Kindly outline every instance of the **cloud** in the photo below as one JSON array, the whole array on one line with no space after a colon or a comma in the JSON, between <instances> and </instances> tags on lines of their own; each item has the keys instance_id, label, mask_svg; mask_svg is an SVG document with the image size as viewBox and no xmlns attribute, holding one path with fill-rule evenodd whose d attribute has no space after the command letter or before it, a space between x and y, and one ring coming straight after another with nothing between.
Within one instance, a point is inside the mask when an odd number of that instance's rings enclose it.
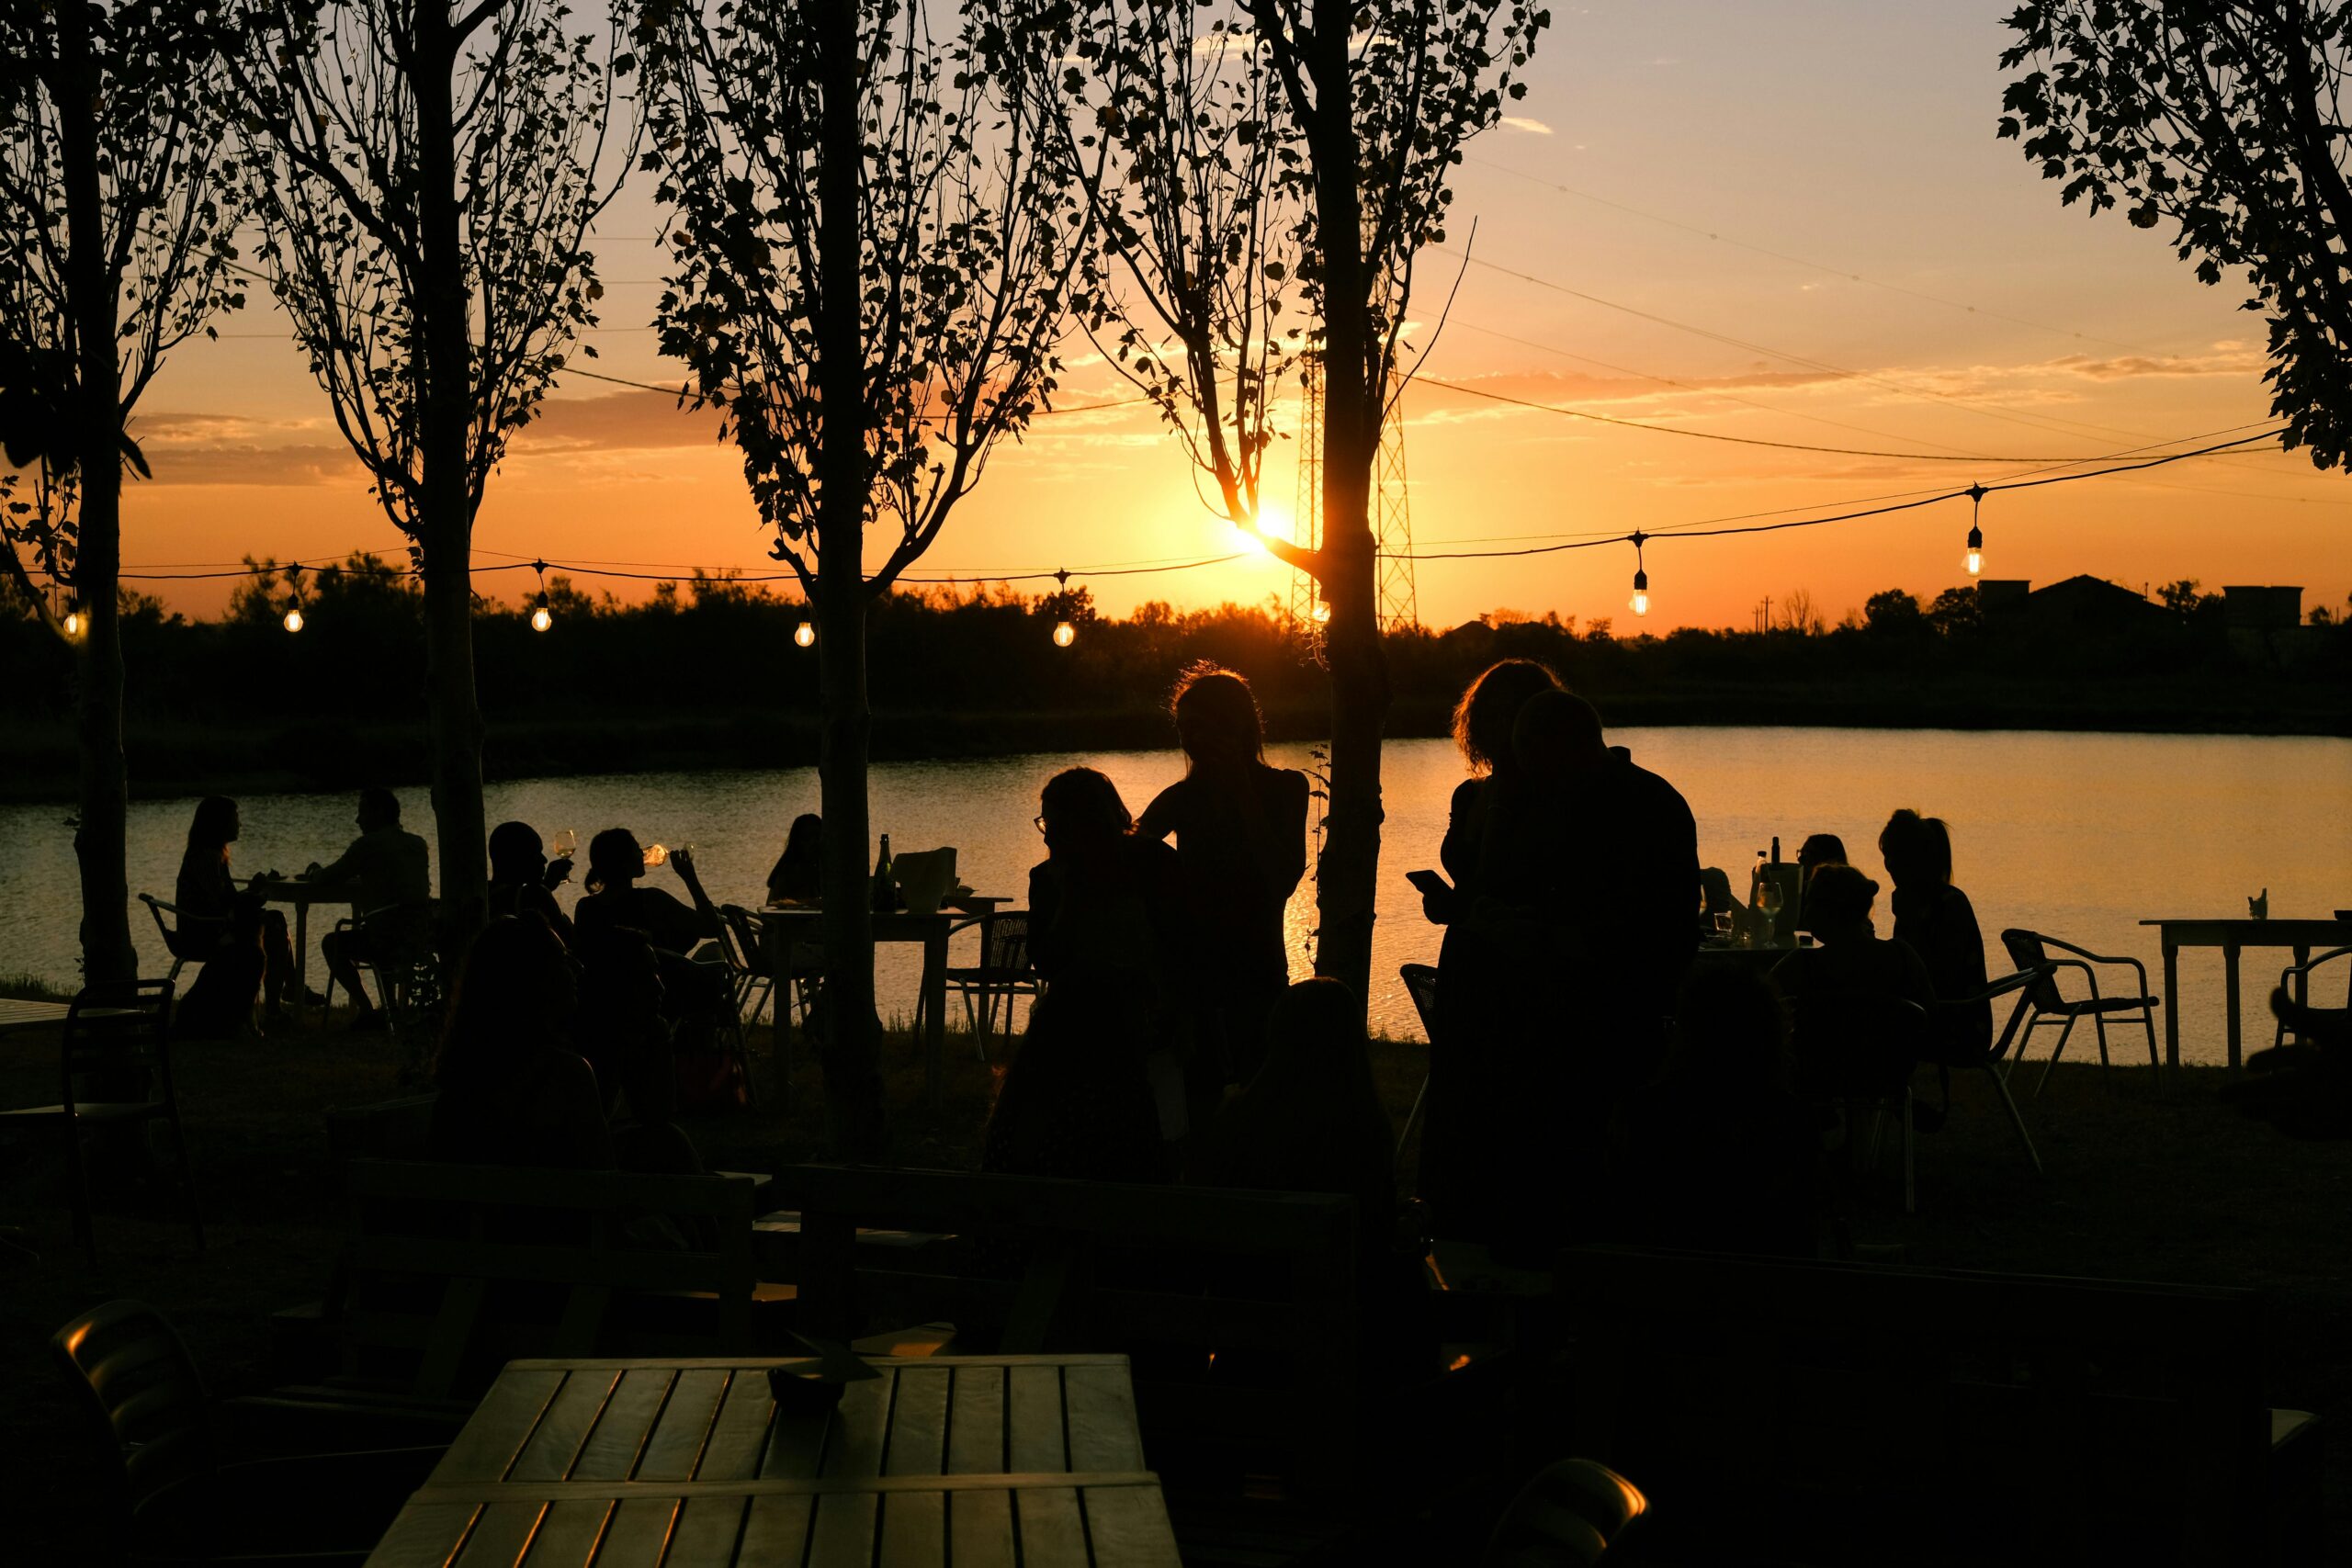
<instances>
[{"instance_id":1,"label":"cloud","mask_svg":"<svg viewBox=\"0 0 2352 1568\"><path fill-rule=\"evenodd\" d=\"M2048 363L2050 370L2101 381L2159 377L2167 378L2219 376L2241 377L2259 373L2264 356L2234 343L2216 345L2217 352L2207 355L2130 355L2102 358L2072 355Z\"/></svg>"},{"instance_id":2,"label":"cloud","mask_svg":"<svg viewBox=\"0 0 2352 1568\"><path fill-rule=\"evenodd\" d=\"M1555 134L1553 128L1539 120L1524 117L1505 116L1498 123L1504 128L1527 133L1549 137Z\"/></svg>"}]
</instances>

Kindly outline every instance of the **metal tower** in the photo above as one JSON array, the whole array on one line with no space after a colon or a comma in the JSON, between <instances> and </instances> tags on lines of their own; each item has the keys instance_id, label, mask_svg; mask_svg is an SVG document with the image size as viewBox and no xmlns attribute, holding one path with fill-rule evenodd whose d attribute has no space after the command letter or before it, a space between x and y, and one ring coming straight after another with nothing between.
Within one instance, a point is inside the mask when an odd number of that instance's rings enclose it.
<instances>
[{"instance_id":1,"label":"metal tower","mask_svg":"<svg viewBox=\"0 0 2352 1568\"><path fill-rule=\"evenodd\" d=\"M1383 633L1410 628L1418 623L1409 514L1408 485L1401 413L1394 412L1384 423L1373 469L1368 508L1376 542L1377 622ZM1318 355L1309 354L1302 363L1303 407L1298 440L1297 489L1294 511L1297 543L1311 550L1322 546L1322 447L1324 385ZM1319 646L1322 615L1317 585L1308 573L1294 570L1287 606L1291 626L1310 648ZM1398 380L1393 370L1389 384L1392 412Z\"/></svg>"}]
</instances>

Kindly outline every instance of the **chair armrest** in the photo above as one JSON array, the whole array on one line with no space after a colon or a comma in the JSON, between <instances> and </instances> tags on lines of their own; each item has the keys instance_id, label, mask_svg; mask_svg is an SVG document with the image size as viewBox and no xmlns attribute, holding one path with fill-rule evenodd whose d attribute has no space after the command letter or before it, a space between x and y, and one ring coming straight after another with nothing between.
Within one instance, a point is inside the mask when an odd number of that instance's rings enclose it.
<instances>
[{"instance_id":1,"label":"chair armrest","mask_svg":"<svg viewBox=\"0 0 2352 1568\"><path fill-rule=\"evenodd\" d=\"M2315 954L2301 964L2290 965L2282 970L2280 978L2282 986L2290 976L2308 976L2322 965L2334 960L2352 954L2352 944L2333 949Z\"/></svg>"},{"instance_id":2,"label":"chair armrest","mask_svg":"<svg viewBox=\"0 0 2352 1568\"><path fill-rule=\"evenodd\" d=\"M2052 965L2043 965L2019 970L1993 981L1982 989L1963 996L1947 998L1938 998L1937 1008L1952 1008L1988 1001L1996 998L2019 990L2046 977Z\"/></svg>"},{"instance_id":3,"label":"chair armrest","mask_svg":"<svg viewBox=\"0 0 2352 1568\"><path fill-rule=\"evenodd\" d=\"M2146 967L2143 961L2128 955L2105 955L2057 939L2044 936L2041 940L2048 945L2079 956L2093 963L2131 966L2140 975L2142 994L2146 993Z\"/></svg>"}]
</instances>

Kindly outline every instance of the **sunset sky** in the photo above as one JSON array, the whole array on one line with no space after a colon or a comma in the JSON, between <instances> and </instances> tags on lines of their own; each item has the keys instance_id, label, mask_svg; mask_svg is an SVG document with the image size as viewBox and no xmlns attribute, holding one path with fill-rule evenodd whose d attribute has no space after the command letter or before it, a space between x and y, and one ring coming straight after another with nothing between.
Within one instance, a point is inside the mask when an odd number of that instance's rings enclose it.
<instances>
[{"instance_id":1,"label":"sunset sky","mask_svg":"<svg viewBox=\"0 0 2352 1568\"><path fill-rule=\"evenodd\" d=\"M2202 288L2158 233L2064 208L2014 144L1996 140L2006 1L1756 0L1741 5L1632 1L1555 7L1515 121L1473 142L1455 211L1477 219L1476 254L1428 373L1510 396L1699 431L1778 441L1980 456L1982 463L1931 463L1772 451L1600 425L1422 386L1406 400L1411 525L1419 549L1496 547L1596 530L1647 530L1797 506L1828 510L2132 448L2202 446L2267 423L2260 319L2237 309L2244 287ZM277 312L257 302L222 323L222 342L185 346L146 396L136 429L158 477L126 495L126 567L181 570L256 555L307 558L396 548ZM2305 604L2342 605L2352 584L2346 480L2274 450L1988 499L1986 576L2303 584ZM664 398L571 378L492 482L478 529L481 566L508 558L773 570L732 451ZM921 569L923 576L1068 569L1224 554L1236 535L1197 504L1179 448L1138 409L1041 419L1023 446L1002 452ZM1968 508L1956 502L1828 528L1650 546L1651 629L1749 623L1758 600L1804 588L1830 618L1889 585L1928 595L1959 581ZM1632 551L1622 547L1517 559L1422 562L1417 578L1420 619L1441 628L1500 607L1628 623ZM661 274L649 180L622 195L596 243L606 289L596 369L674 383L646 327ZM1284 571L1264 558L1194 571L1092 581L1098 605L1120 614L1147 597L1196 606L1283 592ZM190 614L217 611L229 583L145 583ZM1130 395L1099 363L1066 377L1064 401ZM1458 259L1426 256L1415 317L1434 314ZM1268 493L1286 507L1295 481L1288 463L1270 464ZM485 577L484 591L514 599L525 577ZM649 585L581 578L628 598Z\"/></svg>"}]
</instances>

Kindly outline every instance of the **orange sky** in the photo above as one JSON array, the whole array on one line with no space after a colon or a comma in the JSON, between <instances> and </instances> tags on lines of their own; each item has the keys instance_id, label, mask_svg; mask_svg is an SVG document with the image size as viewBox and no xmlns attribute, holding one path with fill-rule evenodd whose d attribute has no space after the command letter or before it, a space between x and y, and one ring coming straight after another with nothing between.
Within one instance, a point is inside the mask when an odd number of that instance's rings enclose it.
<instances>
[{"instance_id":1,"label":"orange sky","mask_svg":"<svg viewBox=\"0 0 2352 1568\"><path fill-rule=\"evenodd\" d=\"M1981 463L1932 463L1775 451L1607 427L1423 386L1406 400L1411 524L1418 548L1491 547L1503 537L1627 530L1989 481L2054 457L2091 457L2265 422L2261 320L2233 308L2243 288L2200 287L2159 235L2068 209L1994 128L2001 92L1999 6L1860 0L1725 6L1645 0L1557 8L1517 120L1475 142L1455 211L1477 219L1476 255L1427 371L1446 380L1620 417L1767 440L1981 456ZM277 315L260 303L179 353L148 394L136 429L159 477L126 496L126 563L134 568L396 549ZM2300 583L2306 604L2343 604L2352 582L2344 481L2274 451L1990 498L1983 512L1988 576ZM569 560L762 568L764 547L731 451L663 399L571 378L492 482L477 533L482 550ZM1133 409L1043 419L1022 446L1003 450L919 571L928 575L1095 566L1225 553L1236 536L1196 503L1179 448ZM1831 618L1888 585L1928 595L1960 580L1964 503L1826 528L1650 546L1651 628L1749 623L1756 601L1804 588ZM1498 607L1629 622L1630 549L1622 547L1517 559L1421 563L1420 619L1442 627ZM598 238L606 289L596 369L674 382L644 325L658 288L657 216L643 187L623 194ZM1097 604L1117 613L1148 597L1196 605L1283 592L1284 571L1264 558L1193 572L1092 581ZM1069 402L1129 395L1100 364L1076 364L1064 385ZM191 614L217 610L228 583L146 584ZM1417 316L1433 314L1458 261L1427 257ZM1293 471L1269 464L1268 494L1287 505ZM526 575L486 577L485 591L513 599ZM632 597L647 585L581 580Z\"/></svg>"}]
</instances>

